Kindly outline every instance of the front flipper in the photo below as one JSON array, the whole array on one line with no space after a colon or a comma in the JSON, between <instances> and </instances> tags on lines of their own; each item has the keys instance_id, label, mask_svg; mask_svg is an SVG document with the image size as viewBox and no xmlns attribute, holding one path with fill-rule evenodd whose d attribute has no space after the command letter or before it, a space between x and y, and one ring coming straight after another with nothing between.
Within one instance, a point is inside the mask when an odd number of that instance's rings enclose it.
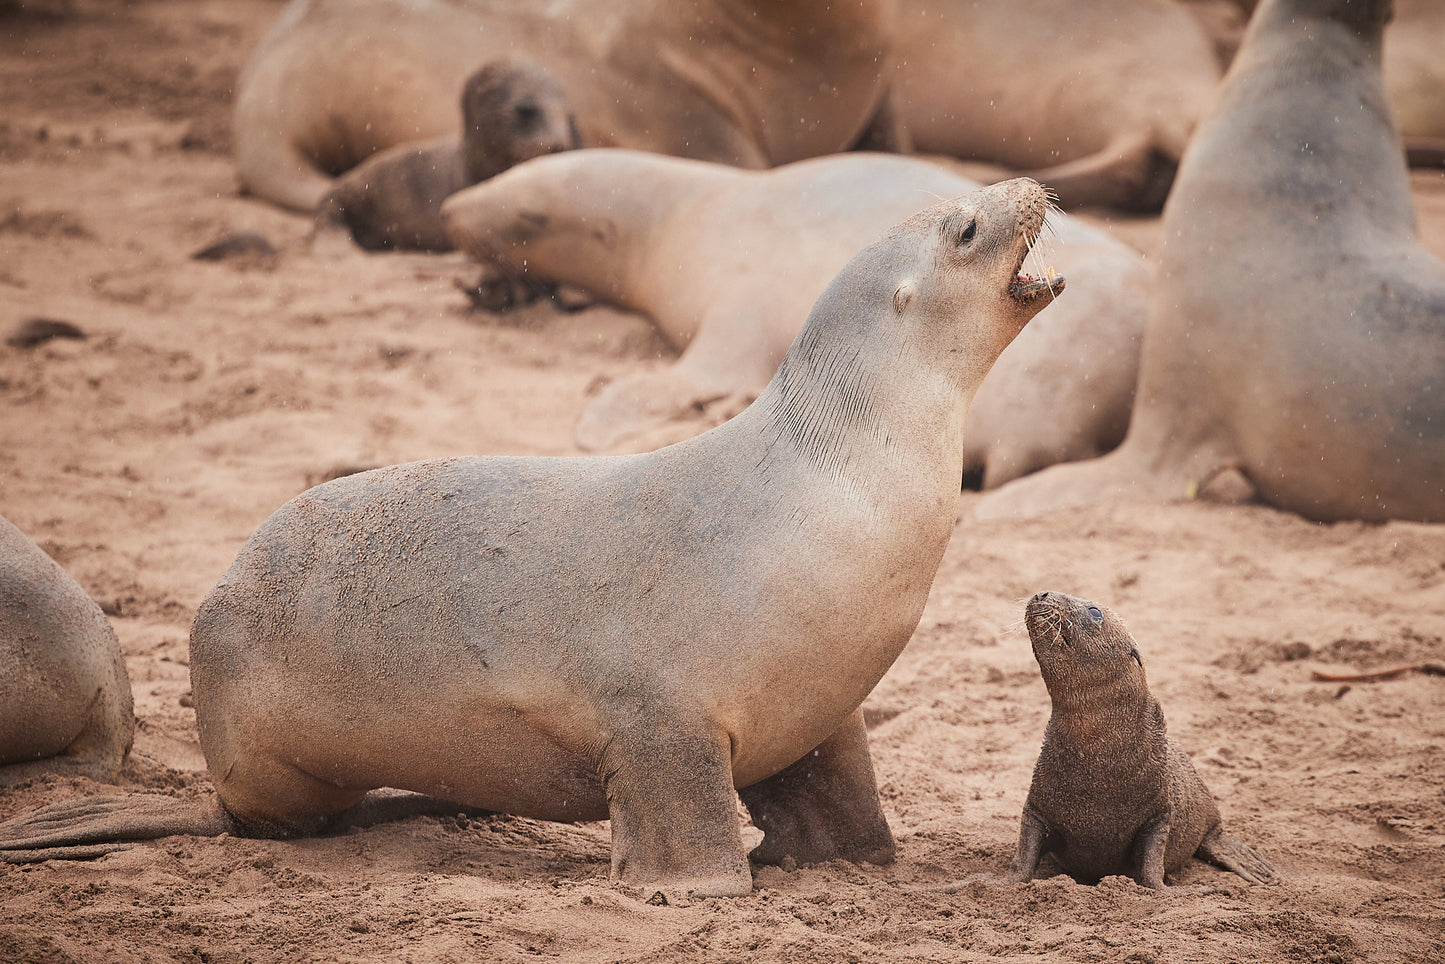
<instances>
[{"instance_id":1,"label":"front flipper","mask_svg":"<svg viewBox=\"0 0 1445 964\"><path fill-rule=\"evenodd\" d=\"M615 735L602 760L602 774L608 800L612 830L612 876L628 884L658 889L669 899L691 893L697 896L742 896L751 892L752 878L743 847L732 781L729 740L725 734L690 728L676 720L644 722Z\"/></svg>"},{"instance_id":2,"label":"front flipper","mask_svg":"<svg viewBox=\"0 0 1445 964\"><path fill-rule=\"evenodd\" d=\"M1195 856L1235 873L1250 883L1263 883L1277 878L1278 874L1271 864L1246 844L1228 836L1217 826L1205 836L1196 852Z\"/></svg>"},{"instance_id":3,"label":"front flipper","mask_svg":"<svg viewBox=\"0 0 1445 964\"><path fill-rule=\"evenodd\" d=\"M749 856L758 863L777 864L789 856L800 864L839 859L883 864L893 861L896 845L881 808L860 707L826 741L777 774L739 791L757 827L765 832L764 840Z\"/></svg>"},{"instance_id":4,"label":"front flipper","mask_svg":"<svg viewBox=\"0 0 1445 964\"><path fill-rule=\"evenodd\" d=\"M1047 826L1039 815L1026 805L1021 820L1020 836L1016 855L1010 876L1015 881L1023 883L1031 880L1045 851L1049 833Z\"/></svg>"},{"instance_id":5,"label":"front flipper","mask_svg":"<svg viewBox=\"0 0 1445 964\"><path fill-rule=\"evenodd\" d=\"M1166 847L1172 823L1170 817L1167 813L1157 817L1141 828L1135 842L1135 849L1138 855L1139 862L1136 880L1142 886L1158 890L1168 889L1164 883Z\"/></svg>"},{"instance_id":6,"label":"front flipper","mask_svg":"<svg viewBox=\"0 0 1445 964\"><path fill-rule=\"evenodd\" d=\"M1193 894L1198 895L1218 893L1220 888L1210 885L1185 886L1181 885L1166 885L1165 880L1165 858L1169 835L1172 827L1172 817L1166 814L1158 817L1140 829L1134 848L1139 856L1139 865L1135 879L1141 886L1175 895Z\"/></svg>"}]
</instances>

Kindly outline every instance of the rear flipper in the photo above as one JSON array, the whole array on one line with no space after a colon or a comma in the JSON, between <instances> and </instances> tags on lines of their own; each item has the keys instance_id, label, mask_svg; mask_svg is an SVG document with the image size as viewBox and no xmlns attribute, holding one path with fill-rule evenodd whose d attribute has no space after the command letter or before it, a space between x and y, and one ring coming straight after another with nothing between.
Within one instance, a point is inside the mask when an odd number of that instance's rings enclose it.
<instances>
[{"instance_id":1,"label":"rear flipper","mask_svg":"<svg viewBox=\"0 0 1445 964\"><path fill-rule=\"evenodd\" d=\"M1269 862L1247 845L1229 836L1216 826L1203 840L1196 852L1196 856L1226 870L1232 871L1250 883L1262 883L1279 878L1279 874Z\"/></svg>"},{"instance_id":2,"label":"rear flipper","mask_svg":"<svg viewBox=\"0 0 1445 964\"><path fill-rule=\"evenodd\" d=\"M273 826L270 834L245 825L226 812L214 798L195 801L155 794L122 794L63 801L0 823L0 863L24 863L55 859L90 859L130 847L134 842L176 835L213 836L229 833L240 836L281 836L286 834ZM320 827L330 833L357 827L369 827L414 816L486 816L488 811L418 794L401 791L375 791L361 801L325 820Z\"/></svg>"},{"instance_id":3,"label":"rear flipper","mask_svg":"<svg viewBox=\"0 0 1445 964\"><path fill-rule=\"evenodd\" d=\"M334 180L318 168L312 159L302 154L284 131L269 118L254 117L248 102L238 105L235 123L235 151L237 178L244 192L298 212L313 213L332 186Z\"/></svg>"},{"instance_id":4,"label":"rear flipper","mask_svg":"<svg viewBox=\"0 0 1445 964\"><path fill-rule=\"evenodd\" d=\"M1160 150L1148 132L1142 132L1112 142L1099 152L1049 168L1027 173L1057 194L1060 204L1067 209L1077 206L1104 206L1139 212L1158 212L1171 189L1179 159L1170 157Z\"/></svg>"},{"instance_id":5,"label":"rear flipper","mask_svg":"<svg viewBox=\"0 0 1445 964\"><path fill-rule=\"evenodd\" d=\"M0 850L0 863L19 864L41 862L49 860L90 860L115 852L131 849L135 844L128 842L23 850Z\"/></svg>"},{"instance_id":6,"label":"rear flipper","mask_svg":"<svg viewBox=\"0 0 1445 964\"><path fill-rule=\"evenodd\" d=\"M821 745L778 773L738 791L757 827L765 832L764 841L749 854L753 861L775 865L790 857L800 865L836 859L885 864L894 860L895 842L881 809L861 708L855 712Z\"/></svg>"},{"instance_id":7,"label":"rear flipper","mask_svg":"<svg viewBox=\"0 0 1445 964\"><path fill-rule=\"evenodd\" d=\"M93 797L61 802L0 823L0 862L27 862L46 859L87 859L128 846L128 842L153 839L180 834L206 836L241 832L237 822L222 810L216 800L192 801L147 793Z\"/></svg>"}]
</instances>

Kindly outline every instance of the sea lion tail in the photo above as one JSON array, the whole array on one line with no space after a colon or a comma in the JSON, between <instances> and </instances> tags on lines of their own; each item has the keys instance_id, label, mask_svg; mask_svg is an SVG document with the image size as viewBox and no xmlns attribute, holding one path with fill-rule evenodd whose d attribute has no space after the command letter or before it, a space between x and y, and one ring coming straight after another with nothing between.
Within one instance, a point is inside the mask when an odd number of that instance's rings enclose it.
<instances>
[{"instance_id":1,"label":"sea lion tail","mask_svg":"<svg viewBox=\"0 0 1445 964\"><path fill-rule=\"evenodd\" d=\"M132 842L176 835L215 836L239 831L234 819L224 812L216 800L192 801L156 794L123 794L64 801L0 823L0 863L23 863L54 859L91 859L116 850L128 849Z\"/></svg>"}]
</instances>

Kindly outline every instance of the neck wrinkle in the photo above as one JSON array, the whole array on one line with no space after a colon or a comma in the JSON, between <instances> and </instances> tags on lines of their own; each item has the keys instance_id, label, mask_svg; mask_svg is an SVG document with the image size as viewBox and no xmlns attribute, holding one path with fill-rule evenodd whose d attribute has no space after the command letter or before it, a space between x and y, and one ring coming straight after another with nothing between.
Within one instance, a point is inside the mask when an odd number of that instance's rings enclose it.
<instances>
[{"instance_id":1,"label":"neck wrinkle","mask_svg":"<svg viewBox=\"0 0 1445 964\"><path fill-rule=\"evenodd\" d=\"M924 384L916 370L884 386L890 374L866 355L878 348L865 342L822 341L810 328L794 347L754 406L767 413L773 427L763 462L771 461L773 448L786 444L794 460L839 487L848 499L861 506L882 525L878 506L900 502L899 488L907 486L924 498L934 486L954 498L962 471L962 399L950 382L944 387L952 405L918 403L920 398L939 393L939 387ZM911 390L913 404L899 404L895 394ZM921 451L916 440L926 438L933 444Z\"/></svg>"}]
</instances>

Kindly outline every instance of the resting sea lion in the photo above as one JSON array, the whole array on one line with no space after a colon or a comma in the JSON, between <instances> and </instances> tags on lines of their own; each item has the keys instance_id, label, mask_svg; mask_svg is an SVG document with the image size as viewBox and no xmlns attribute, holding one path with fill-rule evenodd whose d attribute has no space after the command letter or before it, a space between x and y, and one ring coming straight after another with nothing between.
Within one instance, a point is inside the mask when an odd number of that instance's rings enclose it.
<instances>
[{"instance_id":1,"label":"resting sea lion","mask_svg":"<svg viewBox=\"0 0 1445 964\"><path fill-rule=\"evenodd\" d=\"M1190 146L1163 217L1157 289L1143 346L1138 392L1126 441L1100 460L1049 469L983 498L979 515L1030 514L1056 507L1111 499L1186 499L1222 469L1237 468L1266 502L1313 519L1445 521L1445 266L1419 246L1408 178L1381 84L1381 35L1390 10L1389 0L1268 0L1259 6L1221 91L1220 100Z\"/></svg>"},{"instance_id":2,"label":"resting sea lion","mask_svg":"<svg viewBox=\"0 0 1445 964\"><path fill-rule=\"evenodd\" d=\"M1067 874L1088 882L1119 874L1130 876L1143 886L1165 890L1164 875L1178 871L1194 854L1255 883L1274 878L1274 868L1248 846L1224 834L1218 808L1183 749L1167 736L1162 709L1149 691L1138 648L1120 619L1113 612L1060 592L1039 592L1028 603L1025 617L1034 652L1052 701L1052 712L1025 806L1014 870L1017 881L1030 880L1042 856L1049 853Z\"/></svg>"},{"instance_id":3,"label":"resting sea lion","mask_svg":"<svg viewBox=\"0 0 1445 964\"><path fill-rule=\"evenodd\" d=\"M911 637L954 524L963 414L989 367L1025 323L1060 292L1063 281L1017 274L1046 214L1043 188L1021 179L935 206L857 255L824 293L770 386L750 409L712 432L651 454L606 458L466 458L413 463L336 479L296 497L261 527L196 613L190 664L200 738L221 807L195 811L168 797L73 803L0 825L0 848L13 850L182 833L311 833L377 787L398 787L488 809L553 820L612 819L614 875L629 882L713 895L747 894L752 883L736 812L735 786L766 838L752 856L763 861L890 860L894 845L877 797L860 704Z\"/></svg>"},{"instance_id":4,"label":"resting sea lion","mask_svg":"<svg viewBox=\"0 0 1445 964\"><path fill-rule=\"evenodd\" d=\"M757 2L753 0L620 0L604 4L579 0L446 0L292 0L249 59L238 80L234 120L237 172L245 190L290 208L312 212L331 187L331 178L382 149L459 132L454 100L466 77L481 65L503 57L522 57L545 67L560 86L577 119L583 143L629 147L750 167L763 167L845 149L866 136L898 145L903 134L888 109L888 56L896 13L896 0Z\"/></svg>"},{"instance_id":5,"label":"resting sea lion","mask_svg":"<svg viewBox=\"0 0 1445 964\"><path fill-rule=\"evenodd\" d=\"M1445 166L1445 52L1445 5L1436 0L1395 0L1396 15L1385 34L1383 68L1387 98L1411 163L1423 166Z\"/></svg>"},{"instance_id":6,"label":"resting sea lion","mask_svg":"<svg viewBox=\"0 0 1445 964\"><path fill-rule=\"evenodd\" d=\"M1054 190L1065 207L1080 204L1159 210L1190 135L1207 108L1222 71L1203 27L1175 0L904 0L900 14L893 84L896 109L915 149L1027 171Z\"/></svg>"},{"instance_id":7,"label":"resting sea lion","mask_svg":"<svg viewBox=\"0 0 1445 964\"><path fill-rule=\"evenodd\" d=\"M653 431L721 398L751 399L766 385L819 293L854 253L937 198L976 190L978 185L921 159L858 152L806 160L761 172L622 150L587 150L531 161L448 200L443 213L460 248L522 280L566 283L650 317L682 354L675 366L618 379L589 404L578 423L577 440L585 449L606 450L648 442ZM1070 278L1070 296L1047 307L1000 358L971 406L964 437L966 469L991 486L1060 460L1096 457L1119 443L1127 425L1152 274L1141 256L1074 218L1060 215L1049 220L1056 238L1046 257Z\"/></svg>"},{"instance_id":8,"label":"resting sea lion","mask_svg":"<svg viewBox=\"0 0 1445 964\"><path fill-rule=\"evenodd\" d=\"M0 786L16 783L47 772L109 780L116 774L132 745L134 730L131 692L120 645L104 615L75 580L9 521L0 517Z\"/></svg>"},{"instance_id":9,"label":"resting sea lion","mask_svg":"<svg viewBox=\"0 0 1445 964\"><path fill-rule=\"evenodd\" d=\"M580 134L562 91L546 72L533 65L504 60L487 64L467 79L461 91L462 134L419 144L405 144L377 153L340 178L321 203L319 215L322 225L335 224L344 227L361 247L371 250L393 248L436 251L453 249L440 216L442 200L464 187L484 181L529 158L581 147Z\"/></svg>"}]
</instances>

